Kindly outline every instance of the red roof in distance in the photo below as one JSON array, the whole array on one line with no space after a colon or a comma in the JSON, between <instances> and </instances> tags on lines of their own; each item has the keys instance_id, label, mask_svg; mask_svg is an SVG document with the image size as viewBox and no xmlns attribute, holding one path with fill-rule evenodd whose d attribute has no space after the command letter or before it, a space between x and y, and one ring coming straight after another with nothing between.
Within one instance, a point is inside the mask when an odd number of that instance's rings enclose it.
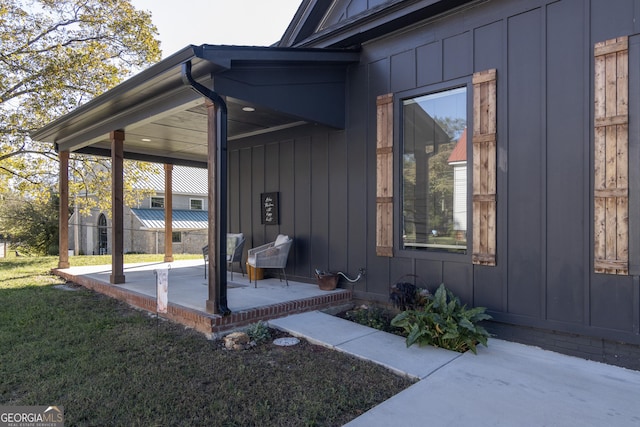
<instances>
[{"instance_id":1,"label":"red roof in distance","mask_svg":"<svg viewBox=\"0 0 640 427\"><path fill-rule=\"evenodd\" d=\"M467 128L465 128L462 133L448 159L448 163L463 162L467 161Z\"/></svg>"}]
</instances>

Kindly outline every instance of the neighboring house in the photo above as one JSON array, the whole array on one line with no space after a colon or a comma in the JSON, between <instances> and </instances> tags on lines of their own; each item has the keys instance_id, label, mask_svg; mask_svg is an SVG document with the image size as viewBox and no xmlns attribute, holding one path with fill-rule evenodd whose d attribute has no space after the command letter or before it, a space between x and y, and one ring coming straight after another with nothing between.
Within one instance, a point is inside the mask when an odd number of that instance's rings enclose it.
<instances>
[{"instance_id":1,"label":"neighboring house","mask_svg":"<svg viewBox=\"0 0 640 427\"><path fill-rule=\"evenodd\" d=\"M453 189L453 198L452 202L453 206L453 233L457 242L466 244L467 222L467 214L468 210L467 203L467 188L468 184L467 167L467 130L465 127L448 159L448 163L453 169L453 179L452 183Z\"/></svg>"},{"instance_id":2,"label":"neighboring house","mask_svg":"<svg viewBox=\"0 0 640 427\"><path fill-rule=\"evenodd\" d=\"M207 207L207 173L206 169L177 166L173 168L172 193L172 239L173 253L201 253L202 249L207 243L208 214ZM135 206L124 206L124 253L138 253L161 254L165 253L165 213L164 174L161 170L158 174L148 173L145 188L155 190L156 194L146 198ZM93 210L89 216L72 214L69 220L69 248L76 254L112 254L110 213Z\"/></svg>"},{"instance_id":3,"label":"neighboring house","mask_svg":"<svg viewBox=\"0 0 640 427\"><path fill-rule=\"evenodd\" d=\"M206 168L217 147L227 154L228 184L216 189L228 220L220 226L244 234L249 248L273 240L279 232L295 238L286 274L293 280L313 280L315 268L353 273L365 267L367 277L353 286L357 298L387 302L391 286L407 274L419 276L433 289L443 282L468 305L487 307L494 320L490 326L499 336L615 363L638 359L640 346L640 11L637 0L304 0L279 44L271 47L191 45L33 134L35 139L57 143L58 150L116 156L111 146L130 157ZM464 187L447 161L463 128L467 131L466 203L454 203L452 188ZM278 222L265 223L261 215L261 195L278 192L279 200ZM226 140L215 118L229 124ZM226 100L226 112L218 99L194 81ZM208 301L217 301L210 284ZM466 216L466 241L460 238ZM116 105L120 115L106 107Z\"/></svg>"}]
</instances>

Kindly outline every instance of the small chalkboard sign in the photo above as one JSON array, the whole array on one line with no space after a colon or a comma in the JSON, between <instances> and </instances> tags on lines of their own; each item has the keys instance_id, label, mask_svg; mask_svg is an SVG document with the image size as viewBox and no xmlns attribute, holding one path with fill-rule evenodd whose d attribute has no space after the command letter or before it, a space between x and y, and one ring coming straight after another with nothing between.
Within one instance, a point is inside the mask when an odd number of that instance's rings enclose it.
<instances>
[{"instance_id":1,"label":"small chalkboard sign","mask_svg":"<svg viewBox=\"0 0 640 427\"><path fill-rule=\"evenodd\" d=\"M272 192L268 193L261 193L261 220L262 224L270 225L275 224L279 224L279 192Z\"/></svg>"}]
</instances>

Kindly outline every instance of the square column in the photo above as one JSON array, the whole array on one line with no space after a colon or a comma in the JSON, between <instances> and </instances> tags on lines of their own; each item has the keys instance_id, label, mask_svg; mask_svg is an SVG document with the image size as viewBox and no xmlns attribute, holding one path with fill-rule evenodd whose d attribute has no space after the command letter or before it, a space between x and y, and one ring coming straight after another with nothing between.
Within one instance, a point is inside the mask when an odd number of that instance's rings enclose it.
<instances>
[{"instance_id":1,"label":"square column","mask_svg":"<svg viewBox=\"0 0 640 427\"><path fill-rule=\"evenodd\" d=\"M165 178L164 202L165 222L165 249L164 262L173 262L174 260L172 252L172 176L173 164L164 164Z\"/></svg>"},{"instance_id":2,"label":"square column","mask_svg":"<svg viewBox=\"0 0 640 427\"><path fill-rule=\"evenodd\" d=\"M125 136L124 131L119 130L110 132L111 144L112 178L112 270L110 280L110 284L119 284L125 282L125 277L123 271L123 256L124 240L123 236L124 220L123 181L123 147Z\"/></svg>"},{"instance_id":3,"label":"square column","mask_svg":"<svg viewBox=\"0 0 640 427\"><path fill-rule=\"evenodd\" d=\"M69 245L68 242L69 224L68 226L69 217L68 213L69 199L68 172L69 151L61 151L59 154L59 257L58 268L70 268L68 250Z\"/></svg>"}]
</instances>

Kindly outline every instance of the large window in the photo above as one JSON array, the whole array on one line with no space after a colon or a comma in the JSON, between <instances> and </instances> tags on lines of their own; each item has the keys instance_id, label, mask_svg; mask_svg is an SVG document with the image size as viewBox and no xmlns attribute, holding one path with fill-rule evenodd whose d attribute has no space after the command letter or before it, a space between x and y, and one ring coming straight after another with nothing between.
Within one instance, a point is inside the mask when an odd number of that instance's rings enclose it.
<instances>
[{"instance_id":1,"label":"large window","mask_svg":"<svg viewBox=\"0 0 640 427\"><path fill-rule=\"evenodd\" d=\"M402 140L402 219L402 244L404 249L464 252L467 248L467 152L466 148L467 108L467 99L466 88L462 87L404 100L402 106L403 133Z\"/></svg>"},{"instance_id":2,"label":"large window","mask_svg":"<svg viewBox=\"0 0 640 427\"><path fill-rule=\"evenodd\" d=\"M107 220L105 215L101 213L98 218L98 241L99 255L103 255L107 254L108 244L108 239Z\"/></svg>"}]
</instances>

